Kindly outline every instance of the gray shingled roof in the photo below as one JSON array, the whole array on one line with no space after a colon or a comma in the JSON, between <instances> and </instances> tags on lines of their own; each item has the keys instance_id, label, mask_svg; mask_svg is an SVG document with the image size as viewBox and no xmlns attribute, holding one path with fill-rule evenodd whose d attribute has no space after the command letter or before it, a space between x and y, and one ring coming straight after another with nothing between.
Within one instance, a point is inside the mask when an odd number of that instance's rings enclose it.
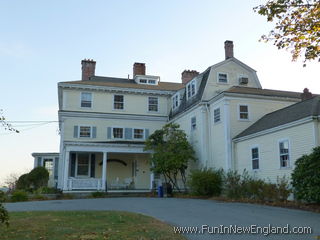
<instances>
[{"instance_id":1,"label":"gray shingled roof","mask_svg":"<svg viewBox=\"0 0 320 240\"><path fill-rule=\"evenodd\" d=\"M176 91L184 87L185 86L181 83L167 82L162 82L160 81L158 85L154 85L140 84L136 83L133 79L119 78L109 77L92 76L89 80L85 80L73 81L62 82L62 83L75 84L89 85L98 86L117 87L122 88L129 88L142 89L153 90Z\"/></svg>"},{"instance_id":2,"label":"gray shingled roof","mask_svg":"<svg viewBox=\"0 0 320 240\"><path fill-rule=\"evenodd\" d=\"M208 78L210 71L211 68L209 68L197 76L197 78L200 78L200 85L198 90L195 96L188 100L186 94L188 93L185 91L180 104L177 110L173 111L171 110L170 114L169 115L169 119L171 119L183 112L192 107L201 101L201 98L203 94Z\"/></svg>"},{"instance_id":3,"label":"gray shingled roof","mask_svg":"<svg viewBox=\"0 0 320 240\"><path fill-rule=\"evenodd\" d=\"M278 90L266 89L247 87L238 86L234 86L230 88L227 90L223 92L228 93L234 93L250 95L259 95L266 96L279 97L296 98L300 99L301 92L279 91L281 90Z\"/></svg>"},{"instance_id":4,"label":"gray shingled roof","mask_svg":"<svg viewBox=\"0 0 320 240\"><path fill-rule=\"evenodd\" d=\"M312 98L301 102L299 102L279 110L267 114L260 119L252 125L236 136L234 139L240 138L246 136L269 129L286 124L292 122L311 116L320 116L320 96L316 96Z\"/></svg>"}]
</instances>

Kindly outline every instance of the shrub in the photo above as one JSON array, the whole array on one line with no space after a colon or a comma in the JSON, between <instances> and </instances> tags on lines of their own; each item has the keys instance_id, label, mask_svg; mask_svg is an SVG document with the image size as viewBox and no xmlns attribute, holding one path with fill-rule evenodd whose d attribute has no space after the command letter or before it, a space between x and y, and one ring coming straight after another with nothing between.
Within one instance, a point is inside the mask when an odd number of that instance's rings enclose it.
<instances>
[{"instance_id":1,"label":"shrub","mask_svg":"<svg viewBox=\"0 0 320 240\"><path fill-rule=\"evenodd\" d=\"M100 198L105 197L105 193L104 192L100 192L96 191L98 192L92 192L91 195L93 198Z\"/></svg>"},{"instance_id":2,"label":"shrub","mask_svg":"<svg viewBox=\"0 0 320 240\"><path fill-rule=\"evenodd\" d=\"M22 175L21 175L18 179L16 183L16 189L21 190L28 190L30 187L30 183L28 178L28 174L24 174Z\"/></svg>"},{"instance_id":3,"label":"shrub","mask_svg":"<svg viewBox=\"0 0 320 240\"><path fill-rule=\"evenodd\" d=\"M231 170L227 172L224 177L224 193L228 198L237 199L241 198L243 195L243 190L241 185L241 181L242 179L240 174L236 171L231 171Z\"/></svg>"},{"instance_id":4,"label":"shrub","mask_svg":"<svg viewBox=\"0 0 320 240\"><path fill-rule=\"evenodd\" d=\"M298 200L302 200L310 202L320 203L320 147L316 147L311 154L303 156L296 160L295 164L295 168L292 174L292 184L294 191L295 196Z\"/></svg>"},{"instance_id":5,"label":"shrub","mask_svg":"<svg viewBox=\"0 0 320 240\"><path fill-rule=\"evenodd\" d=\"M45 196L41 194L36 194L32 196L32 200L46 200L49 199Z\"/></svg>"},{"instance_id":6,"label":"shrub","mask_svg":"<svg viewBox=\"0 0 320 240\"><path fill-rule=\"evenodd\" d=\"M221 194L222 188L222 171L219 171L211 169L204 169L200 170L195 170L191 172L189 184L192 193L196 195L203 196L218 196Z\"/></svg>"},{"instance_id":7,"label":"shrub","mask_svg":"<svg viewBox=\"0 0 320 240\"><path fill-rule=\"evenodd\" d=\"M0 223L2 224L6 224L4 225L9 226L9 216L8 212L4 207L0 201Z\"/></svg>"},{"instance_id":8,"label":"shrub","mask_svg":"<svg viewBox=\"0 0 320 240\"><path fill-rule=\"evenodd\" d=\"M277 177L277 182L276 186L277 190L277 201L285 201L287 200L289 196L292 191L289 184L289 180L284 176L281 178Z\"/></svg>"},{"instance_id":9,"label":"shrub","mask_svg":"<svg viewBox=\"0 0 320 240\"><path fill-rule=\"evenodd\" d=\"M55 188L49 187L42 187L38 188L35 192L35 193L40 194L56 194L61 193L61 190Z\"/></svg>"},{"instance_id":10,"label":"shrub","mask_svg":"<svg viewBox=\"0 0 320 240\"><path fill-rule=\"evenodd\" d=\"M21 190L20 190L13 192L13 193L11 197L11 201L16 202L26 201L28 200L28 196L26 192Z\"/></svg>"},{"instance_id":11,"label":"shrub","mask_svg":"<svg viewBox=\"0 0 320 240\"><path fill-rule=\"evenodd\" d=\"M30 172L27 177L27 178L31 185L33 189L37 189L41 187L46 187L48 183L49 177L49 173L46 168L42 167L37 167L30 171Z\"/></svg>"}]
</instances>

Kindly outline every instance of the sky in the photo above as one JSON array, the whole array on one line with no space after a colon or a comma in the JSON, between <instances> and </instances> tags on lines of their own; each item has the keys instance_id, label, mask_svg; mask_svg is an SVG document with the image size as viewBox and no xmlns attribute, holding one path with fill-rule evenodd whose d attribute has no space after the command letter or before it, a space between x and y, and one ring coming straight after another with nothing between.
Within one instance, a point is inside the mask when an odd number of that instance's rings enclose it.
<instances>
[{"instance_id":1,"label":"sky","mask_svg":"<svg viewBox=\"0 0 320 240\"><path fill-rule=\"evenodd\" d=\"M234 56L256 70L263 88L301 92L306 86L313 93L320 93L320 62L308 62L307 67L303 67L302 60L292 63L290 51L279 50L270 43L259 42L260 36L269 32L274 25L253 11L253 7L266 2L261 0L226 0L222 1L202 0L163 0L159 1L141 0L57 0L53 1L33 0L0 0L0 106L6 118L20 133L9 132L0 127L0 184L11 174L21 175L33 169L33 152L59 152L59 143L57 83L63 81L81 80L81 60L87 58L93 59L97 62L95 75L102 76L125 77L132 76L132 66L134 62L145 62L147 74L160 76L162 81L181 82L181 72L186 69L203 71L210 66L224 60L224 40L234 41Z\"/></svg>"}]
</instances>

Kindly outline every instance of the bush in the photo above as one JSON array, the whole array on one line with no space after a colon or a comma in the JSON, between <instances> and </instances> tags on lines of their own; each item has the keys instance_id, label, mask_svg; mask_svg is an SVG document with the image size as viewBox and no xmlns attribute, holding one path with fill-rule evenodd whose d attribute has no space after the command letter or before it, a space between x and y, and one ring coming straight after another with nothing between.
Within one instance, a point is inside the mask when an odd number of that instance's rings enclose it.
<instances>
[{"instance_id":1,"label":"bush","mask_svg":"<svg viewBox=\"0 0 320 240\"><path fill-rule=\"evenodd\" d=\"M6 224L4 225L9 226L9 216L8 212L4 207L0 201L0 223L2 224Z\"/></svg>"},{"instance_id":2,"label":"bush","mask_svg":"<svg viewBox=\"0 0 320 240\"><path fill-rule=\"evenodd\" d=\"M91 195L93 198L100 198L105 197L105 193L104 192L100 192L96 191L98 192L92 192Z\"/></svg>"},{"instance_id":3,"label":"bush","mask_svg":"<svg viewBox=\"0 0 320 240\"><path fill-rule=\"evenodd\" d=\"M22 175L21 175L18 179L16 183L16 189L21 190L28 190L30 187L30 183L28 178L28 174L24 174Z\"/></svg>"},{"instance_id":4,"label":"bush","mask_svg":"<svg viewBox=\"0 0 320 240\"><path fill-rule=\"evenodd\" d=\"M57 194L61 193L61 190L55 188L49 187L42 187L38 188L35 192L37 194Z\"/></svg>"},{"instance_id":5,"label":"bush","mask_svg":"<svg viewBox=\"0 0 320 240\"><path fill-rule=\"evenodd\" d=\"M41 187L46 187L48 183L49 177L49 173L46 168L42 167L37 167L30 171L30 172L27 177L30 183L33 188L33 189L37 189Z\"/></svg>"},{"instance_id":6,"label":"bush","mask_svg":"<svg viewBox=\"0 0 320 240\"><path fill-rule=\"evenodd\" d=\"M49 199L45 196L41 194L36 194L32 196L32 200L47 200Z\"/></svg>"},{"instance_id":7,"label":"bush","mask_svg":"<svg viewBox=\"0 0 320 240\"><path fill-rule=\"evenodd\" d=\"M28 199L28 194L24 191L21 190L13 192L12 196L11 197L11 201L16 202L27 201Z\"/></svg>"},{"instance_id":8,"label":"bush","mask_svg":"<svg viewBox=\"0 0 320 240\"><path fill-rule=\"evenodd\" d=\"M299 200L303 200L309 202L320 203L320 147L316 147L311 154L303 156L296 160L295 164L295 168L292 174L292 184L294 191L295 197Z\"/></svg>"},{"instance_id":9,"label":"bush","mask_svg":"<svg viewBox=\"0 0 320 240\"><path fill-rule=\"evenodd\" d=\"M240 174L236 171L229 171L225 174L224 179L224 193L226 196L227 197L233 199L238 199L242 198L243 194L243 189L241 185L242 178Z\"/></svg>"},{"instance_id":10,"label":"bush","mask_svg":"<svg viewBox=\"0 0 320 240\"><path fill-rule=\"evenodd\" d=\"M189 184L192 193L196 195L203 196L218 196L221 194L222 188L222 171L219 171L211 169L203 169L201 170L195 170L191 172Z\"/></svg>"},{"instance_id":11,"label":"bush","mask_svg":"<svg viewBox=\"0 0 320 240\"><path fill-rule=\"evenodd\" d=\"M224 180L224 193L228 198L235 199L248 199L256 201L268 201L272 202L279 201L286 201L289 196L291 192L288 179L285 177L277 178L277 183L266 182L261 179L255 179L249 175L245 169L242 175L235 171L230 171L225 175Z\"/></svg>"}]
</instances>

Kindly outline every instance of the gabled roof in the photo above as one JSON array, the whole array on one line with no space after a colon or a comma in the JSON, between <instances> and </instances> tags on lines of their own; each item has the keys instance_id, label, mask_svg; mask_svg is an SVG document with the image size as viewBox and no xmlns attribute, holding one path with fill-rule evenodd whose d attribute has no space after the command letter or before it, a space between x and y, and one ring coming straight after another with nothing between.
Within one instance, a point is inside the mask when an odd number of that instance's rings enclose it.
<instances>
[{"instance_id":1,"label":"gabled roof","mask_svg":"<svg viewBox=\"0 0 320 240\"><path fill-rule=\"evenodd\" d=\"M154 85L140 84L136 83L133 79L119 78L110 77L92 76L89 80L83 81L84 80L61 82L61 83L82 85L95 86L99 86L114 87L123 88L144 89L150 90L169 91L176 91L184 87L185 86L181 83L167 82L159 82L158 85Z\"/></svg>"},{"instance_id":2,"label":"gabled roof","mask_svg":"<svg viewBox=\"0 0 320 240\"><path fill-rule=\"evenodd\" d=\"M284 91L268 89L254 88L250 87L234 86L224 91L226 93L234 93L250 95L258 95L276 97L280 97L293 98L300 99L301 92L296 92Z\"/></svg>"},{"instance_id":3,"label":"gabled roof","mask_svg":"<svg viewBox=\"0 0 320 240\"><path fill-rule=\"evenodd\" d=\"M276 111L267 114L260 119L252 125L239 134L233 139L235 139L243 137L279 126L296 121L307 117L318 116L320 115L320 96L316 96L312 98L298 103L297 103Z\"/></svg>"}]
</instances>

